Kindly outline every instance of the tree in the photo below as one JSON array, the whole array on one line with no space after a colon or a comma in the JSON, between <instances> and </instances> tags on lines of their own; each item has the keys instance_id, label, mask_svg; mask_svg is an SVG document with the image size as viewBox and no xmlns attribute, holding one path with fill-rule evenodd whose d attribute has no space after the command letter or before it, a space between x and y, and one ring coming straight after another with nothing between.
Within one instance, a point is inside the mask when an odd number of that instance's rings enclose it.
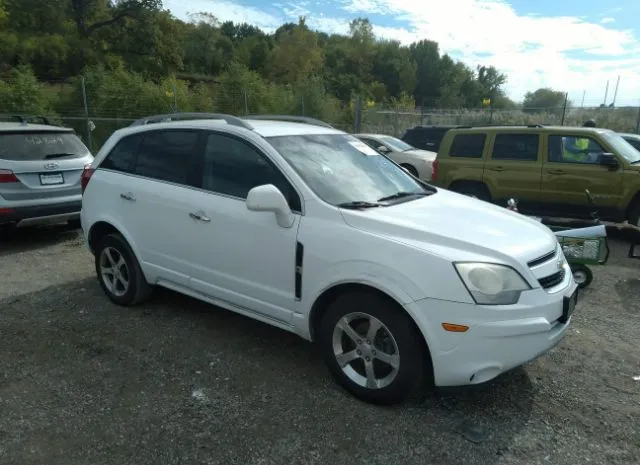
<instances>
[{"instance_id":1,"label":"tree","mask_svg":"<svg viewBox=\"0 0 640 465\"><path fill-rule=\"evenodd\" d=\"M287 31L281 33L270 55L268 70L269 77L274 81L283 84L295 85L317 73L322 69L324 62L324 53L318 44L316 35L306 27L304 18L300 18L298 25Z\"/></svg>"},{"instance_id":2,"label":"tree","mask_svg":"<svg viewBox=\"0 0 640 465\"><path fill-rule=\"evenodd\" d=\"M121 22L127 18L139 19L147 13L157 11L161 8L162 4L161 0L123 0L114 2L102 0L70 0L73 19L77 29L78 34L83 38L87 38L100 29Z\"/></svg>"},{"instance_id":3,"label":"tree","mask_svg":"<svg viewBox=\"0 0 640 465\"><path fill-rule=\"evenodd\" d=\"M554 112L561 111L564 105L565 97L565 93L560 91L556 91L550 88L540 88L533 92L526 92L523 103L523 111L530 112Z\"/></svg>"}]
</instances>

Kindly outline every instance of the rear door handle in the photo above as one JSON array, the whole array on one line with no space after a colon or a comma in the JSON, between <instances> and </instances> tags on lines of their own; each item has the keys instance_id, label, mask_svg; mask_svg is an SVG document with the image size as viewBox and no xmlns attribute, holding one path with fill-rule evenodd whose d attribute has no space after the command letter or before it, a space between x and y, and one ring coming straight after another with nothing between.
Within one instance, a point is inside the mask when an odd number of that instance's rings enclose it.
<instances>
[{"instance_id":1,"label":"rear door handle","mask_svg":"<svg viewBox=\"0 0 640 465\"><path fill-rule=\"evenodd\" d=\"M566 171L562 170L558 170L552 169L554 170L548 170L547 172L550 174L557 175L561 175L566 174Z\"/></svg>"},{"instance_id":2,"label":"rear door handle","mask_svg":"<svg viewBox=\"0 0 640 465\"><path fill-rule=\"evenodd\" d=\"M130 201L134 201L136 200L134 195L130 192L126 192L128 193L121 193L120 196L123 199Z\"/></svg>"},{"instance_id":3,"label":"rear door handle","mask_svg":"<svg viewBox=\"0 0 640 465\"><path fill-rule=\"evenodd\" d=\"M505 168L501 166L496 166L498 167L493 167L487 168L492 171L501 172L505 170Z\"/></svg>"},{"instance_id":4,"label":"rear door handle","mask_svg":"<svg viewBox=\"0 0 640 465\"><path fill-rule=\"evenodd\" d=\"M201 221L206 222L210 222L211 220L210 218L206 216L203 212L190 212L189 215L192 218Z\"/></svg>"}]
</instances>

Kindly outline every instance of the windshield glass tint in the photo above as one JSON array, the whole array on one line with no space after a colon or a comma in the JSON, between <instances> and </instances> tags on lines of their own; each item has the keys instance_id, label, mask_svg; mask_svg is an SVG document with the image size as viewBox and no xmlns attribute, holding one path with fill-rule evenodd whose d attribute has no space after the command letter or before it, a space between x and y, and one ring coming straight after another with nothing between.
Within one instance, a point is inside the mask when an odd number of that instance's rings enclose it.
<instances>
[{"instance_id":1,"label":"windshield glass tint","mask_svg":"<svg viewBox=\"0 0 640 465\"><path fill-rule=\"evenodd\" d=\"M353 136L345 134L334 134L330 135L308 135L271 137L267 139L292 166L315 193L325 201L333 205L356 201L376 202L380 198L394 194L400 191L423 193L425 189L402 169L385 157L379 154Z\"/></svg>"},{"instance_id":2,"label":"windshield glass tint","mask_svg":"<svg viewBox=\"0 0 640 465\"><path fill-rule=\"evenodd\" d=\"M604 133L604 136L607 141L617 153L626 159L630 163L636 163L640 162L640 152L627 142L623 137L618 134L614 133Z\"/></svg>"},{"instance_id":3,"label":"windshield glass tint","mask_svg":"<svg viewBox=\"0 0 640 465\"><path fill-rule=\"evenodd\" d=\"M86 156L89 152L87 148L75 134L66 132L65 133L48 131L49 132L26 132L0 133L0 159L16 161L36 161L54 158L58 159L65 158L78 158Z\"/></svg>"},{"instance_id":4,"label":"windshield glass tint","mask_svg":"<svg viewBox=\"0 0 640 465\"><path fill-rule=\"evenodd\" d=\"M394 151L403 151L410 150L414 148L410 145L399 139L389 136L380 136L380 140L386 144L392 147Z\"/></svg>"}]
</instances>

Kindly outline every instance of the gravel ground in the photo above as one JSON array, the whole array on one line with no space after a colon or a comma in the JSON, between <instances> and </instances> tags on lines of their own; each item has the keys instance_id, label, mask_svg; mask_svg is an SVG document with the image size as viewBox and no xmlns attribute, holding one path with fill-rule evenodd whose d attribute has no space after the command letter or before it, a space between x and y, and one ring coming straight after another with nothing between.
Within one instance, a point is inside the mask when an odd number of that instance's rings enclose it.
<instances>
[{"instance_id":1,"label":"gravel ground","mask_svg":"<svg viewBox=\"0 0 640 465\"><path fill-rule=\"evenodd\" d=\"M610 265L597 269L593 286L584 292L567 338L548 355L502 377L482 389L426 395L401 407L383 408L363 404L336 387L311 345L296 336L167 291L157 292L151 302L134 310L116 307L104 297L94 276L93 261L76 232L56 228L27 231L0 246L0 463L4 465L241 464L450 464L638 464L640 460L640 382L632 379L640 374L640 261L627 260L623 243L614 243Z\"/></svg>"}]
</instances>

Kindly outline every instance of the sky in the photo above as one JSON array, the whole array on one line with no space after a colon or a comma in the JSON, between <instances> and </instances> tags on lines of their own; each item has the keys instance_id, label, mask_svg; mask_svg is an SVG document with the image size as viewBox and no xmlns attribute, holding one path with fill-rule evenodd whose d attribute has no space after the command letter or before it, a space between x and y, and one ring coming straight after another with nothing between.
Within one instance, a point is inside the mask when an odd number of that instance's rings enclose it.
<instances>
[{"instance_id":1,"label":"sky","mask_svg":"<svg viewBox=\"0 0 640 465\"><path fill-rule=\"evenodd\" d=\"M357 17L367 17L373 25L374 34L380 39L396 39L407 45L418 40L427 39L438 42L442 52L473 67L479 64L494 66L509 77L505 89L510 98L521 101L525 93L541 87L548 87L569 93L569 100L578 105L591 106L597 106L605 102L605 90L609 80L609 89L606 104L612 103L617 80L621 76L615 106L638 105L640 101L640 1L636 0L326 0L278 0L271 2L256 0L164 0L164 7L183 20L189 20L189 13L210 12L221 21L248 22L270 33L286 22L297 22L298 16L305 16L308 27L329 33L348 33L348 22Z\"/></svg>"}]
</instances>

